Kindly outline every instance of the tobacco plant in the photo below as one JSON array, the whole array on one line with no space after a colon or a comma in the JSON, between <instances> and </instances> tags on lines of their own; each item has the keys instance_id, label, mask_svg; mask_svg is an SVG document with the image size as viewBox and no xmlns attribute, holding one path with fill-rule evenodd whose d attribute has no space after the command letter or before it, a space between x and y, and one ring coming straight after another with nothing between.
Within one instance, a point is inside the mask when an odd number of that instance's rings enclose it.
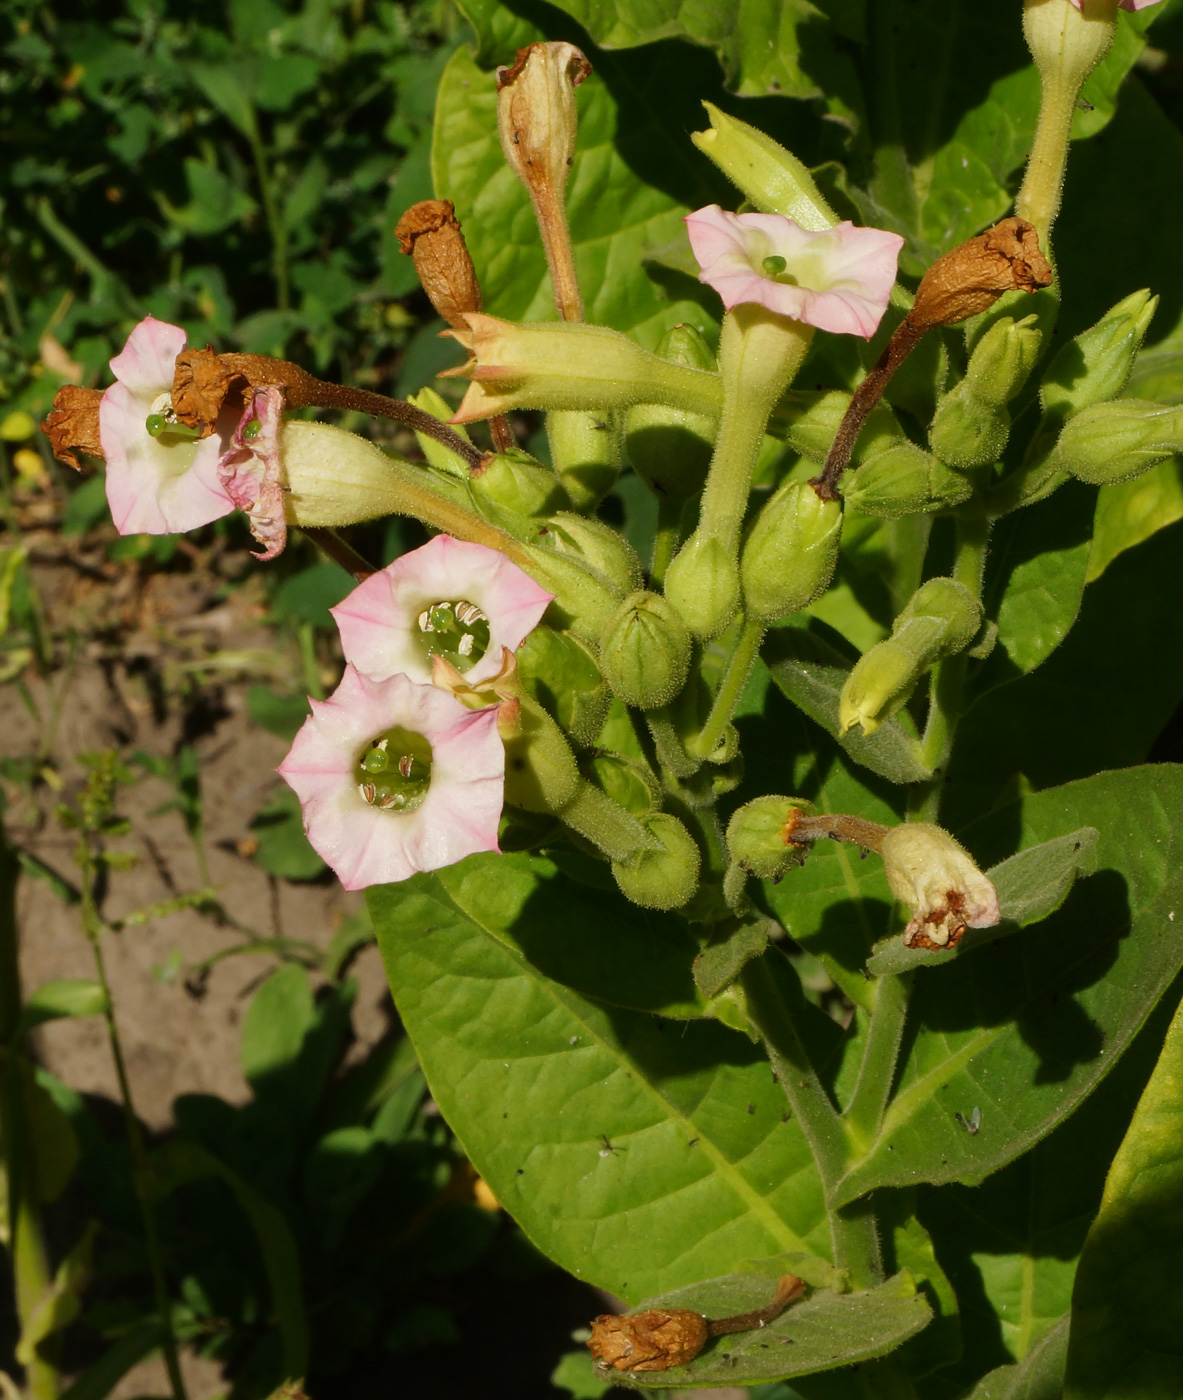
<instances>
[{"instance_id":1,"label":"tobacco plant","mask_svg":"<svg viewBox=\"0 0 1183 1400\"><path fill-rule=\"evenodd\" d=\"M1022 11L931 4L717 7L710 18L576 3L545 13L472 1L463 7L478 37L443 70L431 152L436 198L405 211L395 233L468 360L406 402L318 379L288 360L187 347L184 329L148 319L133 330L107 390L64 390L45 425L62 460L103 455L115 524L130 533L184 530L242 509L268 560L303 528L360 581L335 612L347 666L339 690L313 708L280 771L301 799L309 841L349 888L366 888L392 991L435 1100L495 1197L548 1256L641 1314L607 1315L558 1375L570 1391L767 1384L774 1396L1169 1396L1183 1388L1167 1261L1179 1242L1179 1113L1175 829L1183 788L1177 766L1142 762L1182 693L1173 604L1183 422L1171 339L1140 356L1158 301L1107 219L1059 209L1071 138L1127 125L1119 156L1158 129L1142 89L1119 91L1156 13L1119 14L1114 0L1028 0ZM390 513L416 516L436 536L377 572L336 531ZM312 407L386 416L416 434L423 463L295 413ZM715 49L739 94L783 94L741 116L677 36ZM813 170L760 123L800 133ZM688 102L705 90L707 126L686 137ZM1116 178L1137 200L1137 167Z\"/></svg>"}]
</instances>

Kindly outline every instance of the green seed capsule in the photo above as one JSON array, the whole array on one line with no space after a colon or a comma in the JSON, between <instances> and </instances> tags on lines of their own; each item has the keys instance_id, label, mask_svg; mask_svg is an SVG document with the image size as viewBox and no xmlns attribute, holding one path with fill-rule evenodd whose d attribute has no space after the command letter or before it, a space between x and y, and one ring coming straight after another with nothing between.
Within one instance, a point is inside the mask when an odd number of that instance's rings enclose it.
<instances>
[{"instance_id":1,"label":"green seed capsule","mask_svg":"<svg viewBox=\"0 0 1183 1400\"><path fill-rule=\"evenodd\" d=\"M793 482L782 485L764 506L749 532L740 560L745 611L750 618L771 620L797 612L826 591L836 568L842 525L842 507L840 501L822 501L806 482Z\"/></svg>"},{"instance_id":2,"label":"green seed capsule","mask_svg":"<svg viewBox=\"0 0 1183 1400\"><path fill-rule=\"evenodd\" d=\"M600 657L601 668L614 693L626 703L645 709L653 709L669 703L684 686L689 667L691 639L683 621L665 597L639 590L626 598L609 620L601 640Z\"/></svg>"},{"instance_id":3,"label":"green seed capsule","mask_svg":"<svg viewBox=\"0 0 1183 1400\"><path fill-rule=\"evenodd\" d=\"M686 904L698 888L701 857L698 846L684 825L674 817L665 813L654 813L643 821L648 833L661 844L660 850L642 852L629 862L613 861L612 871L618 885L627 898L642 907L664 910L676 909Z\"/></svg>"}]
</instances>

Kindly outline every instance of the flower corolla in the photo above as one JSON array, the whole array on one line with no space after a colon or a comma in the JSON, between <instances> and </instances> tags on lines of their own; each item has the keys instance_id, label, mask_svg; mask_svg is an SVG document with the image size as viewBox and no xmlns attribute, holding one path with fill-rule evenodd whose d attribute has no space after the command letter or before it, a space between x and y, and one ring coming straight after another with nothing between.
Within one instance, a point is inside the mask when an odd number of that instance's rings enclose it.
<instances>
[{"instance_id":1,"label":"flower corolla","mask_svg":"<svg viewBox=\"0 0 1183 1400\"><path fill-rule=\"evenodd\" d=\"M698 279L716 289L728 310L741 303L757 303L772 311L827 331L872 336L886 308L895 281L897 260L905 239L893 233L843 222L821 232L808 231L784 215L755 213L731 214L712 204L685 217L692 250L702 270Z\"/></svg>"},{"instance_id":2,"label":"flower corolla","mask_svg":"<svg viewBox=\"0 0 1183 1400\"><path fill-rule=\"evenodd\" d=\"M1001 917L996 889L990 880L982 873L962 846L945 829L930 823L914 822L894 826L883 836L880 851L888 884L894 897L913 911L904 936L905 945L933 949L954 946L968 928L985 928L997 924Z\"/></svg>"},{"instance_id":3,"label":"flower corolla","mask_svg":"<svg viewBox=\"0 0 1183 1400\"><path fill-rule=\"evenodd\" d=\"M439 534L425 545L402 556L358 586L332 612L339 628L345 659L368 677L381 680L400 673L422 684L432 682L434 657L446 660L472 684L494 676L503 664L503 649L514 653L537 624L554 596L499 552L486 546Z\"/></svg>"},{"instance_id":4,"label":"flower corolla","mask_svg":"<svg viewBox=\"0 0 1183 1400\"><path fill-rule=\"evenodd\" d=\"M287 530L284 506L284 486L279 451L279 433L283 403L283 392L275 386L250 391L246 407L236 428L230 448L219 460L219 477L224 489L237 507L245 512L253 535L264 547L257 557L264 561L274 558L285 547Z\"/></svg>"},{"instance_id":5,"label":"flower corolla","mask_svg":"<svg viewBox=\"0 0 1183 1400\"><path fill-rule=\"evenodd\" d=\"M505 753L497 728L497 708L470 710L445 691L396 675L384 680L371 679L347 665L340 686L326 702L310 701L312 710L278 771L299 796L308 840L349 891L406 879L415 873L448 866L475 852L498 851L498 823L503 804Z\"/></svg>"},{"instance_id":6,"label":"flower corolla","mask_svg":"<svg viewBox=\"0 0 1183 1400\"><path fill-rule=\"evenodd\" d=\"M1159 3L1159 0L1119 0L1119 8L1132 12L1149 7L1154 4ZM1083 10L1082 0L1072 0L1072 2L1078 10Z\"/></svg>"},{"instance_id":7,"label":"flower corolla","mask_svg":"<svg viewBox=\"0 0 1183 1400\"><path fill-rule=\"evenodd\" d=\"M187 343L184 329L148 316L133 329L122 351L109 362L117 381L106 390L99 405L99 434L107 465L106 490L113 520L120 534L184 532L231 513L236 504L219 477L219 461L230 446L234 417L228 414L205 439L174 419L171 397L176 359Z\"/></svg>"}]
</instances>

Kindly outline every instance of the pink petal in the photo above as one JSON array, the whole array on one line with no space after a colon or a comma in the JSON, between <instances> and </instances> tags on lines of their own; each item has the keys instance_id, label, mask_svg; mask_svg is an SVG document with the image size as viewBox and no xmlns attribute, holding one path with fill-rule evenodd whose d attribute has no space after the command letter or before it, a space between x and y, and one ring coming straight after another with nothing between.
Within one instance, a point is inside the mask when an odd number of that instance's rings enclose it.
<instances>
[{"instance_id":1,"label":"pink petal","mask_svg":"<svg viewBox=\"0 0 1183 1400\"><path fill-rule=\"evenodd\" d=\"M172 390L176 358L186 345L186 335L183 329L148 316L136 325L120 353L110 361L110 367L117 380L133 392L142 395L154 395Z\"/></svg>"},{"instance_id":2,"label":"pink petal","mask_svg":"<svg viewBox=\"0 0 1183 1400\"><path fill-rule=\"evenodd\" d=\"M247 514L252 534L265 548L255 555L263 562L276 557L286 545L286 525L283 478L278 439L284 396L280 387L270 387L254 391L236 427L231 448L221 456L218 466L220 484L238 508ZM250 423L259 424L256 437L248 439L243 434Z\"/></svg>"}]
</instances>

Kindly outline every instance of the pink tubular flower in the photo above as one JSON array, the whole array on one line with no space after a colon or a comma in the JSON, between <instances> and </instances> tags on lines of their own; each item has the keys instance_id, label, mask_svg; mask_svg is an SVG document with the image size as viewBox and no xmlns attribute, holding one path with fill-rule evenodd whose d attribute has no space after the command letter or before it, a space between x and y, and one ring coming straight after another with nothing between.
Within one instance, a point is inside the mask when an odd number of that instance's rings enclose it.
<instances>
[{"instance_id":1,"label":"pink tubular flower","mask_svg":"<svg viewBox=\"0 0 1183 1400\"><path fill-rule=\"evenodd\" d=\"M843 222L821 232L808 232L786 216L759 213L731 214L712 204L685 217L692 250L702 270L698 279L716 289L728 310L740 303L758 303L769 310L831 332L856 334L869 338L877 329L894 285L898 255L904 241L900 235Z\"/></svg>"},{"instance_id":2,"label":"pink tubular flower","mask_svg":"<svg viewBox=\"0 0 1183 1400\"><path fill-rule=\"evenodd\" d=\"M382 679L401 673L418 682L431 683L434 657L441 656L462 673L466 682L475 683L497 674L505 647L512 653L538 623L553 596L496 550L440 535L368 578L332 611L339 628L346 660L370 678Z\"/></svg>"},{"instance_id":3,"label":"pink tubular flower","mask_svg":"<svg viewBox=\"0 0 1183 1400\"><path fill-rule=\"evenodd\" d=\"M300 798L308 840L349 891L405 879L418 871L440 869L478 851L498 851L497 832L503 801L505 753L497 730L497 709L470 710L446 692L399 676L374 681L347 665L340 685L327 702L310 701L312 710L278 771Z\"/></svg>"},{"instance_id":4,"label":"pink tubular flower","mask_svg":"<svg viewBox=\"0 0 1183 1400\"><path fill-rule=\"evenodd\" d=\"M122 351L109 364L118 381L105 391L99 406L100 440L107 465L106 490L114 524L121 534L184 532L232 512L235 502L219 482L218 463L228 446L230 426L202 440L172 417L171 394L176 356L186 347L185 331L148 316L133 329Z\"/></svg>"},{"instance_id":5,"label":"pink tubular flower","mask_svg":"<svg viewBox=\"0 0 1183 1400\"><path fill-rule=\"evenodd\" d=\"M231 447L218 461L220 483L235 505L247 514L252 534L265 548L255 556L264 561L272 559L282 551L286 543L287 529L284 510L284 495L278 438L284 394L277 386L253 390L234 434Z\"/></svg>"},{"instance_id":6,"label":"pink tubular flower","mask_svg":"<svg viewBox=\"0 0 1183 1400\"><path fill-rule=\"evenodd\" d=\"M1119 0L1119 7L1127 11L1132 12L1149 7L1154 4L1159 3L1159 0ZM1071 0L1078 10L1082 10L1082 0Z\"/></svg>"}]
</instances>

